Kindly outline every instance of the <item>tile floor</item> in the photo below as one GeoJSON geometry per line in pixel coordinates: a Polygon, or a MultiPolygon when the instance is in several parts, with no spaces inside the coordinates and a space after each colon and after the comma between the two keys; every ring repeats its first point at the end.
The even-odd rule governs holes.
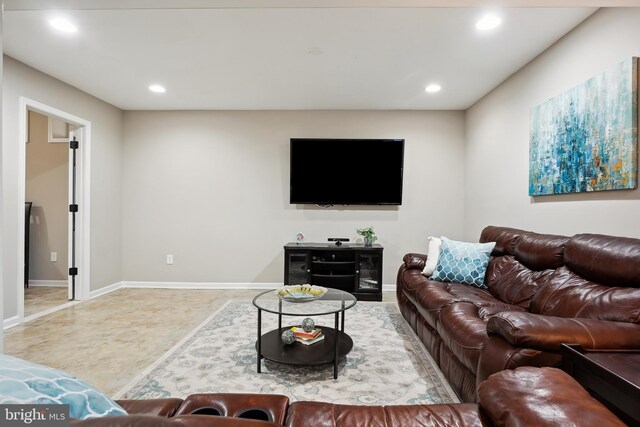
{"type": "MultiPolygon", "coordinates": [[[[83,379],[108,394],[113,394],[126,385],[129,381],[171,348],[189,332],[230,299],[251,299],[260,291],[256,290],[183,290],[161,289],[121,289],[95,299],[78,304],[5,331],[4,338],[4,350],[8,354],[67,371],[83,379]]],[[[384,292],[383,301],[395,301],[395,292],[384,292]]]]}
{"type": "Polygon", "coordinates": [[[68,288],[62,287],[39,286],[37,287],[31,286],[28,288],[24,289],[24,305],[25,303],[24,312],[25,317],[64,304],[68,302],[68,288]]]}

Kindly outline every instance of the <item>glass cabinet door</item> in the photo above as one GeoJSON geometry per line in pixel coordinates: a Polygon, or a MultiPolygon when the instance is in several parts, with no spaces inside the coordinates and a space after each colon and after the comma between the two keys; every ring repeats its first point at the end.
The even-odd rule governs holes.
{"type": "Polygon", "coordinates": [[[310,279],[310,258],[308,252],[286,252],[286,258],[285,285],[291,285],[308,284],[310,279]]]}
{"type": "Polygon", "coordinates": [[[382,288],[381,265],[381,255],[378,253],[373,253],[359,252],[357,259],[356,282],[356,292],[380,292],[382,288]]]}

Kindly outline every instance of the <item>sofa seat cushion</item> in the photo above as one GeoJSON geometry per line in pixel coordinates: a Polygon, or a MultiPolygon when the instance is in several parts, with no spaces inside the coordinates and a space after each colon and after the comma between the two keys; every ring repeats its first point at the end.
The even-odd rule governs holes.
{"type": "Polygon", "coordinates": [[[581,318],[631,323],[640,323],[640,288],[610,287],[591,282],[582,278],[566,267],[562,267],[541,279],[540,287],[531,301],[530,312],[537,314],[570,318],[581,318]]]}
{"type": "Polygon", "coordinates": [[[491,304],[502,304],[502,301],[501,301],[492,295],[487,290],[474,287],[463,284],[454,283],[450,283],[448,287],[448,291],[457,301],[461,301],[488,305],[491,304]]]}
{"type": "Polygon", "coordinates": [[[478,308],[482,318],[486,320],[493,314],[505,311],[526,311],[524,308],[514,305],[506,303],[494,297],[487,291],[480,289],[458,284],[450,284],[449,290],[451,295],[455,297],[455,302],[464,302],[473,304],[478,308]]]}
{"type": "Polygon", "coordinates": [[[504,303],[493,296],[486,290],[462,284],[454,283],[448,283],[433,281],[423,278],[422,282],[422,286],[414,288],[412,293],[413,301],[419,312],[431,327],[436,328],[439,321],[440,311],[445,307],[453,303],[462,302],[466,302],[471,303],[479,308],[485,308],[492,307],[494,314],[503,311],[524,310],[523,308],[504,303]]]}
{"type": "Polygon", "coordinates": [[[445,404],[423,405],[372,406],[345,405],[320,402],[299,401],[291,404],[285,425],[289,427],[308,426],[339,427],[399,427],[406,426],[439,427],[447,426],[454,427],[479,427],[483,426],[477,405],[473,404],[445,404]]]}
{"type": "Polygon", "coordinates": [[[426,289],[434,287],[436,288],[443,289],[446,287],[446,283],[440,282],[432,281],[422,275],[421,270],[415,269],[409,269],[402,272],[401,280],[403,285],[401,289],[403,293],[412,304],[418,306],[421,299],[421,295],[426,289]]]}
{"type": "Polygon", "coordinates": [[[423,286],[415,291],[414,295],[414,303],[419,312],[431,327],[436,328],[440,311],[444,307],[453,302],[457,302],[459,298],[451,294],[451,284],[443,282],[432,281],[425,278],[423,282],[423,286]]]}
{"type": "Polygon", "coordinates": [[[458,302],[443,308],[440,312],[440,321],[437,326],[437,331],[446,346],[466,368],[475,375],[477,372],[477,366],[481,352],[489,338],[487,331],[487,324],[488,318],[482,318],[481,309],[475,305],[467,302],[458,302]]]}

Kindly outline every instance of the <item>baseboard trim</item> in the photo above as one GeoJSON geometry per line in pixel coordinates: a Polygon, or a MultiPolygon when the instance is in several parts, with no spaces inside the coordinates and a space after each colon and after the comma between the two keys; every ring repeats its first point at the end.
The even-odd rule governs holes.
{"type": "Polygon", "coordinates": [[[119,282],[112,284],[96,290],[89,293],[89,299],[93,299],[107,294],[117,290],[123,288],[125,282],[119,282]]]}
{"type": "Polygon", "coordinates": [[[274,289],[282,286],[282,283],[232,283],[210,282],[164,282],[142,281],[124,281],[122,288],[146,288],[169,289],[217,289],[221,290],[240,289],[274,289]]]}
{"type": "Polygon", "coordinates": [[[6,330],[19,325],[20,323],[19,318],[18,316],[14,316],[3,320],[3,329],[6,330]]]}
{"type": "Polygon", "coordinates": [[[25,317],[24,318],[22,324],[56,312],[61,310],[73,306],[83,301],[68,301],[68,302],[52,308],[39,312],[33,314],[25,317]]]}
{"type": "Polygon", "coordinates": [[[29,280],[29,286],[32,287],[63,287],[67,288],[68,286],[68,281],[66,280],[29,280]]]}
{"type": "Polygon", "coordinates": [[[383,292],[395,292],[396,290],[396,285],[394,284],[383,284],[382,289],[383,292]]]}
{"type": "MultiPolygon", "coordinates": [[[[84,301],[81,300],[74,301],[71,301],[49,309],[24,317],[21,323],[19,317],[15,316],[4,320],[3,325],[5,330],[28,322],[45,316],[80,303],[84,301]]],[[[123,282],[119,282],[91,292],[89,299],[96,298],[121,288],[123,282]]],[[[35,281],[38,282],[45,282],[49,283],[52,281],[35,281]]],[[[33,286],[47,286],[45,285],[37,284],[33,286]]],[[[66,281],[64,287],[67,287],[66,281]]]]}

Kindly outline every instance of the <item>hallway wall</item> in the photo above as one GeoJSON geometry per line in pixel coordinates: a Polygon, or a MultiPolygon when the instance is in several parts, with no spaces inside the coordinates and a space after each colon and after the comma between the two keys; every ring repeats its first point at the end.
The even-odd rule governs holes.
{"type": "Polygon", "coordinates": [[[90,290],[94,291],[122,280],[121,252],[122,248],[121,200],[122,184],[122,134],[123,111],[107,103],[9,57],[4,56],[4,68],[2,118],[4,125],[2,131],[3,140],[2,155],[3,202],[2,219],[5,232],[2,240],[5,245],[2,276],[5,285],[3,290],[4,320],[14,318],[18,312],[16,304],[18,287],[16,281],[18,274],[18,238],[22,235],[18,228],[18,215],[23,214],[25,208],[18,206],[19,177],[18,170],[19,151],[24,141],[19,141],[19,109],[21,96],[34,100],[90,121],[92,126],[91,174],[90,178],[91,204],[91,227],[90,231],[91,265],[90,290]]]}

